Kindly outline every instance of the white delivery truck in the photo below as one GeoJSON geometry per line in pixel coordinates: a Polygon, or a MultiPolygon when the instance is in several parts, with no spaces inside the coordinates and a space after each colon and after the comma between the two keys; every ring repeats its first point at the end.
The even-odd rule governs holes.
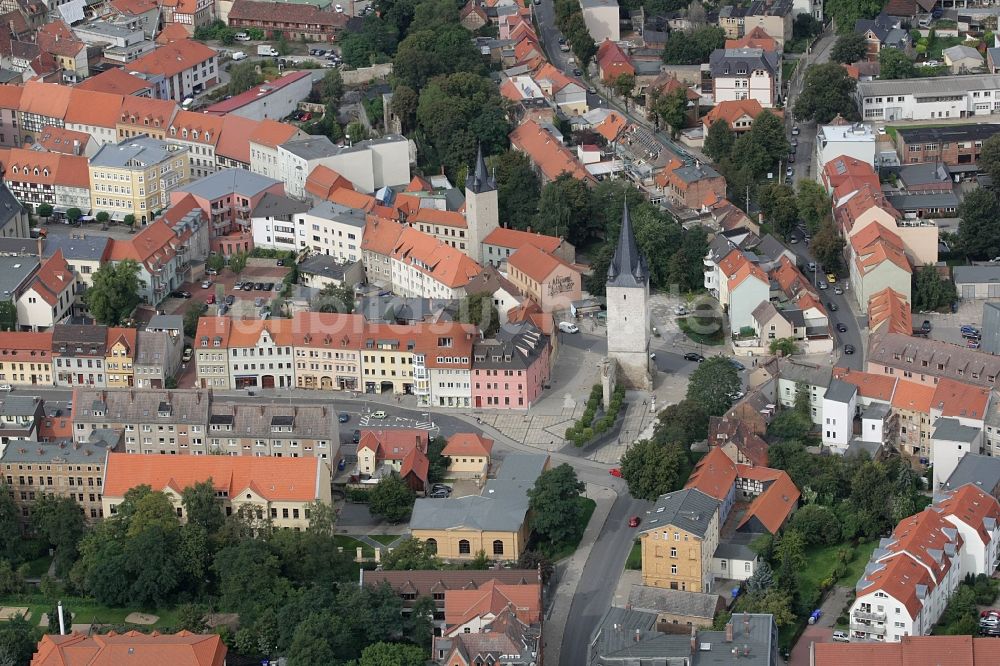
{"type": "Polygon", "coordinates": [[[257,47],[257,56],[268,56],[275,57],[279,55],[279,52],[270,45],[268,44],[262,44],[257,47]]]}

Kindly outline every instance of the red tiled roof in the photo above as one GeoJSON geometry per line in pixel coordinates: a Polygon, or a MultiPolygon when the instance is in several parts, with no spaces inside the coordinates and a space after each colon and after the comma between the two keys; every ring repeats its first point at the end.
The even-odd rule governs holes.
{"type": "Polygon", "coordinates": [[[120,341],[124,343],[129,356],[134,358],[136,351],[136,346],[137,330],[134,328],[118,327],[108,327],[107,332],[106,344],[108,351],[120,341]]]}
{"type": "Polygon", "coordinates": [[[61,20],[55,20],[40,27],[36,33],[36,42],[43,52],[64,57],[76,57],[87,47],[81,40],[80,41],[65,22],[61,20]]]}
{"type": "Polygon", "coordinates": [[[225,115],[250,103],[273,94],[296,82],[311,76],[311,71],[303,70],[290,73],[252,88],[229,99],[218,102],[207,107],[202,112],[213,115],[225,115]]]}
{"type": "Polygon", "coordinates": [[[124,663],[139,663],[151,665],[192,666],[224,666],[227,648],[218,634],[194,634],[187,631],[171,634],[162,635],[155,631],[149,634],[133,631],[118,635],[113,631],[107,634],[87,635],[75,632],[65,635],[47,634],[43,636],[31,661],[31,666],[117,666],[124,663]]]}
{"type": "Polygon", "coordinates": [[[234,115],[228,115],[225,119],[216,149],[216,155],[232,160],[249,165],[250,156],[249,136],[257,129],[258,121],[234,115]]]}
{"type": "Polygon", "coordinates": [[[841,155],[827,162],[823,168],[823,178],[829,188],[834,189],[845,180],[851,177],[867,178],[871,176],[875,177],[874,186],[879,187],[878,179],[871,164],[867,162],[845,155],[841,155]]]}
{"type": "Polygon", "coordinates": [[[451,590],[445,593],[445,615],[446,633],[451,629],[467,623],[475,618],[489,615],[494,616],[509,608],[513,609],[517,618],[526,624],[537,624],[541,618],[541,587],[539,583],[520,585],[507,585],[491,580],[480,588],[451,590]]]}
{"type": "Polygon", "coordinates": [[[428,443],[426,431],[403,428],[389,428],[385,429],[362,429],[360,439],[357,448],[359,452],[363,449],[371,450],[375,455],[376,461],[390,460],[401,461],[414,449],[426,449],[428,443]]]}
{"type": "Polygon", "coordinates": [[[156,38],[156,43],[161,44],[166,44],[189,39],[191,35],[183,25],[178,23],[168,23],[156,38]]]}
{"type": "MultiPolygon", "coordinates": [[[[725,120],[732,129],[736,121],[747,115],[751,120],[756,118],[764,109],[756,99],[745,99],[743,100],[729,100],[720,102],[709,111],[703,119],[704,127],[709,127],[718,120],[725,120]]],[[[768,109],[769,112],[774,113],[773,109],[768,109]]]]}
{"type": "Polygon", "coordinates": [[[36,135],[34,145],[43,148],[48,151],[73,155],[82,155],[85,147],[92,138],[90,134],[71,130],[56,126],[48,126],[42,129],[41,135],[36,135]]]}
{"type": "Polygon", "coordinates": [[[112,243],[109,260],[116,261],[131,259],[151,270],[155,269],[159,265],[165,265],[176,252],[175,245],[177,237],[173,230],[161,219],[157,219],[134,236],[124,240],[114,239],[112,243]]]}
{"type": "Polygon", "coordinates": [[[428,482],[429,460],[426,454],[418,449],[414,448],[403,458],[400,469],[400,477],[405,478],[411,474],[424,483],[428,482]]]}
{"type": "Polygon", "coordinates": [[[467,228],[467,221],[462,213],[455,211],[441,210],[429,207],[418,207],[406,221],[413,223],[422,223],[458,228],[467,228]]]}
{"type": "Polygon", "coordinates": [[[870,399],[887,402],[893,399],[897,381],[895,377],[838,367],[833,369],[833,377],[857,387],[859,394],[870,399]]]}
{"type": "Polygon", "coordinates": [[[405,228],[399,236],[392,251],[393,258],[403,263],[413,266],[436,281],[450,288],[460,288],[481,271],[479,264],[462,252],[430,235],[413,228],[405,228]],[[420,263],[413,263],[414,258],[420,263]]]}
{"type": "Polygon", "coordinates": [[[772,37],[760,26],[756,26],[748,33],[741,38],[737,39],[726,39],[724,48],[728,49],[743,48],[760,48],[766,51],[775,51],[779,50],[779,46],[776,40],[772,37]]]}
{"type": "Polygon", "coordinates": [[[18,148],[11,148],[0,155],[0,163],[4,170],[4,179],[9,181],[58,185],[82,189],[89,189],[89,179],[88,158],[84,156],[75,156],[58,153],[36,151],[18,148]],[[39,172],[35,174],[36,167],[39,172]]]}
{"type": "Polygon", "coordinates": [[[881,327],[883,323],[887,323],[887,331],[907,335],[913,333],[911,308],[904,295],[894,290],[890,287],[886,288],[872,295],[869,299],[867,312],[869,329],[873,331],[881,327]]]}
{"type": "Polygon", "coordinates": [[[515,268],[540,284],[544,282],[555,270],[561,266],[567,267],[578,272],[576,268],[555,255],[547,253],[532,244],[526,244],[516,251],[508,258],[508,265],[515,268]]]}
{"type": "Polygon", "coordinates": [[[72,88],[56,84],[29,81],[24,84],[19,108],[20,112],[63,120],[70,103],[72,88]]]}
{"type": "Polygon", "coordinates": [[[310,194],[324,200],[328,199],[333,192],[340,188],[344,188],[353,190],[353,184],[347,179],[335,171],[324,165],[319,165],[308,175],[305,186],[305,190],[310,194]]]}
{"type": "Polygon", "coordinates": [[[954,531],[954,527],[931,507],[901,520],[894,529],[886,548],[887,553],[881,557],[880,561],[897,558],[911,559],[927,568],[933,574],[935,584],[939,583],[950,569],[952,563],[950,557],[939,557],[947,544],[954,543],[956,553],[960,551],[963,541],[961,535],[954,531]]]}
{"type": "Polygon", "coordinates": [[[934,506],[945,517],[951,516],[969,526],[979,537],[984,545],[988,545],[992,538],[986,524],[987,519],[991,520],[994,526],[1000,524],[1000,503],[991,495],[985,492],[973,484],[966,484],[956,489],[947,491],[944,497],[935,502],[934,506]]]}
{"type": "Polygon", "coordinates": [[[318,494],[319,465],[326,464],[319,458],[308,457],[204,456],[175,456],[163,454],[111,453],[108,457],[104,485],[104,497],[122,498],[129,489],[145,484],[157,491],[169,488],[178,492],[197,483],[210,479],[217,490],[226,491],[229,497],[234,497],[251,488],[269,501],[295,501],[308,502],[316,499],[318,494]]]}
{"type": "Polygon", "coordinates": [[[192,40],[183,40],[160,45],[154,50],[129,63],[129,70],[151,74],[161,74],[169,78],[195,67],[204,62],[209,61],[217,56],[216,51],[200,42],[192,40]]]}
{"type": "Polygon", "coordinates": [[[261,21],[269,24],[274,22],[315,25],[323,27],[343,28],[346,24],[349,17],[344,13],[338,13],[331,10],[321,10],[315,6],[306,4],[296,4],[280,2],[259,2],[251,0],[236,0],[229,12],[229,20],[252,21],[261,21]]]}
{"type": "Polygon", "coordinates": [[[223,119],[198,112],[180,110],[175,114],[168,131],[168,138],[183,141],[191,141],[206,145],[217,145],[220,138],[224,124],[223,119]]]}
{"type": "Polygon", "coordinates": [[[98,127],[110,129],[115,128],[120,119],[120,112],[125,96],[117,93],[96,91],[77,87],[72,90],[71,103],[65,115],[65,122],[69,124],[98,127]]]}
{"type": "Polygon", "coordinates": [[[876,268],[886,261],[890,261],[897,266],[908,273],[913,272],[904,252],[902,240],[897,234],[878,223],[874,222],[868,225],[852,237],[850,241],[855,256],[854,260],[859,272],[863,276],[876,268]]]}
{"type": "Polygon", "coordinates": [[[512,145],[528,155],[529,159],[541,170],[547,180],[551,181],[566,173],[589,184],[594,182],[593,178],[576,158],[573,153],[533,120],[528,119],[511,132],[509,137],[512,145]]]}
{"type": "Polygon", "coordinates": [[[446,445],[442,451],[441,455],[450,457],[457,456],[489,456],[493,447],[493,440],[485,438],[480,435],[473,433],[456,433],[449,438],[446,445]]]}
{"type": "Polygon", "coordinates": [[[730,291],[735,289],[747,279],[750,277],[754,277],[765,284],[770,284],[767,275],[757,264],[747,261],[729,280],[728,287],[730,291]]]}
{"type": "Polygon", "coordinates": [[[923,384],[905,379],[901,379],[897,381],[891,404],[896,409],[912,411],[929,414],[936,386],[923,384]]]}
{"type": "Polygon", "coordinates": [[[938,379],[931,405],[933,409],[940,410],[943,417],[960,417],[981,420],[985,417],[985,413],[990,397],[990,389],[961,382],[945,377],[938,379]]]}
{"type": "Polygon", "coordinates": [[[386,256],[391,255],[404,228],[401,224],[392,220],[369,216],[366,222],[366,226],[362,241],[362,250],[386,256]]]}
{"type": "Polygon", "coordinates": [[[801,292],[805,290],[811,292],[813,288],[809,280],[787,256],[782,255],[777,268],[773,269],[771,275],[775,280],[783,292],[790,298],[795,298],[801,292]]]}
{"type": "Polygon", "coordinates": [[[51,306],[56,305],[61,294],[68,289],[72,288],[75,280],[72,270],[64,258],[61,248],[55,252],[51,257],[43,262],[32,280],[30,287],[51,306]]]}
{"type": "Polygon", "coordinates": [[[20,85],[0,85],[0,108],[14,110],[19,109],[24,88],[20,85]]]}
{"type": "Polygon", "coordinates": [[[713,498],[724,501],[732,491],[737,477],[736,465],[719,447],[711,447],[710,451],[698,463],[685,484],[685,488],[696,489],[713,498]]]}
{"type": "Polygon", "coordinates": [[[51,351],[53,334],[51,330],[44,332],[0,332],[0,357],[14,361],[39,362],[39,357],[46,363],[51,351]]]}
{"type": "Polygon", "coordinates": [[[561,238],[541,234],[534,232],[498,227],[492,231],[481,241],[485,244],[515,249],[519,249],[525,245],[530,244],[547,253],[555,252],[564,242],[561,238]]]}
{"type": "Polygon", "coordinates": [[[752,478],[749,474],[763,474],[766,470],[772,472],[778,472],[774,479],[764,492],[755,499],[747,510],[738,526],[738,529],[748,523],[752,518],[756,518],[771,534],[776,534],[795,509],[800,496],[800,492],[786,472],[742,465],[738,467],[741,476],[752,478]]]}

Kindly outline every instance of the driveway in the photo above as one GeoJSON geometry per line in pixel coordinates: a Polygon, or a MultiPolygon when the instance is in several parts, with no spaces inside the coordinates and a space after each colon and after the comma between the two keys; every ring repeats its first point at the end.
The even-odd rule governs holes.
{"type": "Polygon", "coordinates": [[[810,659],[810,645],[814,642],[832,642],[832,628],[815,625],[808,625],[792,650],[788,663],[792,666],[811,666],[810,659]]]}

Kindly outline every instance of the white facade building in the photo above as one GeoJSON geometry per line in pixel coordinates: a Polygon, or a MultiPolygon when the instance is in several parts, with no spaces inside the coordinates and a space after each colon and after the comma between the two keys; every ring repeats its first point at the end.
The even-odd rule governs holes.
{"type": "Polygon", "coordinates": [[[732,49],[718,49],[711,53],[709,67],[711,72],[715,105],[725,101],[732,101],[754,99],[764,108],[771,108],[775,106],[780,85],[780,64],[778,54],[758,48],[736,48],[732,49]]]}
{"type": "Polygon", "coordinates": [[[875,167],[876,145],[876,137],[871,126],[860,123],[840,124],[820,126],[817,133],[816,144],[818,171],[821,171],[828,162],[840,156],[846,156],[866,163],[875,167]]]}
{"type": "Polygon", "coordinates": [[[857,387],[852,384],[836,379],[832,379],[830,385],[824,394],[822,401],[822,431],[823,445],[840,454],[846,452],[852,438],[854,417],[857,412],[857,402],[858,394],[857,387]]]}
{"type": "Polygon", "coordinates": [[[620,22],[619,5],[617,0],[580,0],[584,20],[589,33],[597,45],[606,40],[616,42],[620,41],[620,22]]]}
{"type": "Polygon", "coordinates": [[[923,120],[985,116],[1000,113],[1000,75],[984,74],[897,80],[876,80],[858,83],[856,92],[863,119],[867,121],[923,120]]]}
{"type": "MultiPolygon", "coordinates": [[[[313,254],[320,254],[335,257],[342,263],[353,263],[362,259],[361,242],[365,227],[365,211],[352,209],[330,202],[321,202],[306,213],[294,215],[296,251],[307,249],[313,254]]],[[[255,243],[257,239],[257,232],[255,227],[255,243]]],[[[275,225],[282,224],[275,221],[275,225]]]]}

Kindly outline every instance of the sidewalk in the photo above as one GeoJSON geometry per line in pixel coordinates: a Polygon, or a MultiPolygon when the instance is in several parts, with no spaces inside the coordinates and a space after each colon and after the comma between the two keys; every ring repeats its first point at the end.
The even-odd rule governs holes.
{"type": "Polygon", "coordinates": [[[592,546],[603,529],[617,494],[611,489],[587,483],[585,496],[595,500],[596,507],[581,540],[581,544],[574,553],[562,566],[563,570],[555,591],[555,598],[551,606],[543,628],[544,655],[546,663],[560,664],[559,656],[568,617],[573,599],[592,546]]]}

